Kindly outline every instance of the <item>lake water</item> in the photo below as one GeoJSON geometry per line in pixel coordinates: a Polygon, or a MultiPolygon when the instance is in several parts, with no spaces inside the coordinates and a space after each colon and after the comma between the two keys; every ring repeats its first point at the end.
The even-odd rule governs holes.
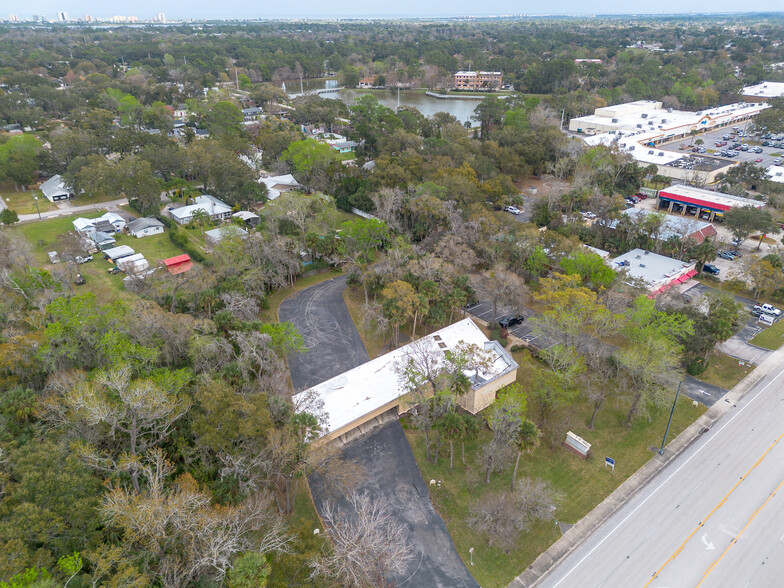
{"type": "MultiPolygon", "coordinates": [[[[399,105],[413,107],[429,118],[437,112],[446,112],[453,115],[462,123],[469,121],[474,125],[478,124],[470,118],[481,99],[440,99],[431,97],[419,92],[399,91],[399,105]]],[[[395,110],[398,105],[398,94],[397,90],[367,92],[353,89],[321,93],[322,98],[339,99],[350,106],[360,95],[371,94],[375,96],[381,104],[395,110]]],[[[338,88],[338,80],[334,78],[302,79],[302,89],[307,92],[319,89],[338,88]]],[[[284,86],[287,93],[292,96],[299,94],[301,89],[300,80],[293,80],[288,82],[274,84],[280,86],[284,86]]]]}

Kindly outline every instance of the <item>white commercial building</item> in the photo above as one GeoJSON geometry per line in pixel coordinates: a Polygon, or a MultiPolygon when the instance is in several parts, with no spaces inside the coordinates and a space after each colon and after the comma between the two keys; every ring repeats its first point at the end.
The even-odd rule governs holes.
{"type": "Polygon", "coordinates": [[[784,97],[784,82],[762,82],[762,83],[750,86],[744,87],[742,91],[743,98],[748,102],[766,102],[773,98],[784,97]]]}
{"type": "Polygon", "coordinates": [[[438,355],[457,348],[460,343],[475,345],[488,354],[491,362],[486,372],[470,371],[466,373],[472,385],[471,391],[458,399],[458,403],[469,412],[476,413],[491,405],[499,389],[515,381],[518,365],[507,351],[496,341],[490,341],[471,319],[467,318],[424,337],[416,342],[397,349],[298,394],[294,398],[294,405],[301,411],[321,413],[326,419],[326,426],[322,433],[325,440],[332,440],[360,427],[393,408],[399,414],[413,406],[410,401],[406,404],[406,392],[395,369],[397,364],[404,362],[413,352],[413,345],[426,345],[438,355]]]}
{"type": "Polygon", "coordinates": [[[649,297],[655,297],[676,285],[686,281],[697,274],[695,262],[685,262],[640,249],[634,249],[612,260],[612,267],[617,271],[625,271],[628,282],[634,285],[642,284],[649,292],[649,297]]]}
{"type": "Polygon", "coordinates": [[[778,166],[772,165],[767,168],[767,178],[771,181],[780,183],[784,183],[784,166],[778,166]]]}

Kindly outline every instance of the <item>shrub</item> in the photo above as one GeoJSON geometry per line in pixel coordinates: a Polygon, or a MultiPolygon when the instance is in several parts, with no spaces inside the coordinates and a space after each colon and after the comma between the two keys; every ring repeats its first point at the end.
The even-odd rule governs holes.
{"type": "Polygon", "coordinates": [[[687,366],[686,370],[688,374],[693,376],[697,376],[705,372],[707,368],[707,363],[703,357],[693,359],[687,366]]]}

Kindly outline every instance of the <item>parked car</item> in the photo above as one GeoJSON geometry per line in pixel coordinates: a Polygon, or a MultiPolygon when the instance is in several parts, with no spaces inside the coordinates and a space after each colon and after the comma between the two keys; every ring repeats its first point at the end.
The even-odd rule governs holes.
{"type": "Polygon", "coordinates": [[[523,214],[521,210],[514,206],[507,206],[503,208],[505,211],[515,215],[523,214]]]}
{"type": "Polygon", "coordinates": [[[73,283],[76,285],[84,285],[86,282],[81,273],[77,273],[73,283]]]}
{"type": "Polygon", "coordinates": [[[777,158],[773,160],[773,164],[776,165],[780,165],[782,163],[782,159],[781,158],[777,158]]]}
{"type": "Polygon", "coordinates": [[[634,196],[641,200],[647,199],[648,197],[646,194],[639,192],[634,195],[634,196]]]}
{"type": "Polygon", "coordinates": [[[520,314],[516,315],[506,315],[499,318],[497,322],[502,327],[506,328],[520,324],[524,321],[525,317],[520,314]]]}
{"type": "Polygon", "coordinates": [[[727,145],[727,142],[725,141],[719,141],[715,143],[716,148],[717,147],[723,147],[727,145]]]}
{"type": "Polygon", "coordinates": [[[770,304],[764,303],[766,304],[758,304],[754,306],[754,309],[758,309],[767,314],[770,314],[776,316],[781,316],[781,310],[777,308],[770,304]]]}
{"type": "Polygon", "coordinates": [[[731,250],[729,250],[728,253],[737,258],[743,257],[742,253],[735,249],[731,250]]]}
{"type": "Polygon", "coordinates": [[[734,261],[734,256],[733,256],[729,253],[725,251],[718,251],[717,256],[723,259],[734,261]]]}
{"type": "Polygon", "coordinates": [[[584,218],[589,219],[593,219],[597,218],[597,215],[594,213],[590,211],[586,211],[581,213],[584,218]]]}
{"type": "Polygon", "coordinates": [[[714,265],[712,264],[705,264],[703,267],[703,271],[704,271],[709,274],[714,275],[719,275],[720,271],[721,270],[714,265]]]}
{"type": "Polygon", "coordinates": [[[755,163],[760,163],[764,160],[761,158],[757,158],[756,160],[755,158],[755,163]]]}
{"type": "Polygon", "coordinates": [[[744,239],[736,237],[732,239],[731,244],[736,247],[740,246],[744,240],[744,239]]]}
{"type": "Polygon", "coordinates": [[[74,261],[78,264],[83,264],[92,261],[93,259],[92,255],[88,255],[84,257],[80,256],[76,256],[74,261]]]}

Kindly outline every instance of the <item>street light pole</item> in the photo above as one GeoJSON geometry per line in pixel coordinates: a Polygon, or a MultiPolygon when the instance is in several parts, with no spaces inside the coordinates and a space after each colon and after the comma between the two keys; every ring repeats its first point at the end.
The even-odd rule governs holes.
{"type": "Polygon", "coordinates": [[[39,220],[43,220],[42,219],[38,203],[38,197],[36,196],[34,196],[35,203],[38,215],[39,216],[39,220]]]}
{"type": "Polygon", "coordinates": [[[663,453],[667,438],[671,423],[681,387],[682,381],[680,381],[678,386],[669,417],[662,444],[658,455],[662,455],[663,453]]]}

